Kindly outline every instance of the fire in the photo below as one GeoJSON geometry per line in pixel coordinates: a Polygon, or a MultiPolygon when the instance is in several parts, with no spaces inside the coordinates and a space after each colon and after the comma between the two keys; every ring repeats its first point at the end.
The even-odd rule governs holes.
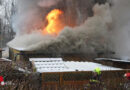
{"type": "Polygon", "coordinates": [[[61,19],[63,13],[64,12],[58,9],[55,9],[48,13],[47,17],[46,15],[46,19],[48,22],[48,24],[43,31],[43,34],[49,34],[54,35],[58,35],[58,34],[64,27],[64,25],[61,19]]]}

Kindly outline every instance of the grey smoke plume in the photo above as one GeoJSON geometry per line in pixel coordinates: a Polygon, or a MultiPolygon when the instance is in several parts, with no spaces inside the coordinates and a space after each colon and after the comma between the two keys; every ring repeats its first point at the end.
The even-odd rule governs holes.
{"type": "Polygon", "coordinates": [[[69,27],[65,27],[60,33],[57,37],[50,36],[46,36],[42,35],[39,31],[33,29],[34,31],[33,33],[16,36],[15,39],[8,43],[9,46],[23,50],[32,51],[43,50],[44,52],[61,53],[91,53],[95,55],[100,52],[104,52],[107,51],[108,47],[108,33],[109,26],[112,22],[111,14],[110,12],[110,8],[108,4],[102,5],[97,5],[99,4],[95,5],[93,9],[94,15],[93,17],[90,17],[81,25],[73,28],[69,27]]]}
{"type": "MultiPolygon", "coordinates": [[[[67,53],[76,52],[81,53],[79,52],[88,53],[92,53],[95,55],[100,52],[106,52],[107,50],[116,52],[116,57],[126,59],[130,57],[130,14],[129,10],[130,8],[130,0],[113,0],[113,2],[111,8],[110,8],[108,4],[102,5],[95,5],[93,9],[94,14],[93,17],[85,18],[89,16],[87,10],[88,12],[88,8],[84,11],[85,6],[91,7],[93,5],[87,6],[89,5],[81,5],[79,9],[78,4],[79,3],[75,3],[77,12],[77,16],[73,16],[68,18],[76,17],[78,22],[77,22],[79,26],[72,28],[68,26],[67,28],[67,25],[57,37],[49,36],[45,36],[41,34],[39,29],[44,28],[44,23],[45,25],[44,18],[45,16],[50,10],[55,8],[59,2],[65,1],[63,0],[19,0],[17,6],[18,11],[14,17],[13,18],[13,27],[17,34],[15,38],[15,39],[8,43],[8,45],[14,48],[31,51],[34,50],[43,50],[44,52],[61,53],[65,52],[67,53]],[[82,22],[85,21],[84,23],[82,22]]],[[[70,10],[65,15],[71,16],[71,12],[75,13],[76,12],[73,7],[73,3],[77,1],[73,0],[66,0],[69,8],[66,9],[70,10]]],[[[91,0],[90,0],[89,4],[91,4],[91,0]]],[[[83,1],[81,4],[85,4],[83,1]]]]}
{"type": "Polygon", "coordinates": [[[60,0],[40,0],[42,1],[38,2],[38,5],[42,7],[49,7],[54,5],[58,3],[60,0]]]}
{"type": "Polygon", "coordinates": [[[17,10],[16,14],[12,17],[12,22],[13,28],[15,31],[17,35],[22,34],[31,33],[32,31],[32,30],[36,29],[43,28],[44,22],[44,17],[46,14],[47,12],[45,11],[49,9],[44,8],[48,6],[50,7],[58,3],[60,1],[58,0],[16,0],[16,6],[17,10]]]}
{"type": "Polygon", "coordinates": [[[45,20],[46,15],[53,9],[57,8],[63,10],[65,14],[64,15],[64,16],[67,26],[72,26],[79,25],[85,21],[85,20],[88,16],[92,16],[92,10],[91,10],[93,6],[93,1],[91,0],[86,0],[88,1],[83,0],[79,1],[79,0],[74,1],[76,0],[16,0],[16,11],[17,11],[13,17],[12,18],[12,23],[13,29],[16,33],[18,35],[29,33],[30,33],[35,30],[42,29],[44,28],[47,22],[45,20]],[[73,19],[75,21],[72,21],[73,19]],[[72,20],[70,20],[71,18],[72,20]]]}
{"type": "Polygon", "coordinates": [[[114,0],[115,2],[114,1],[114,6],[112,8],[112,14],[114,21],[113,19],[114,23],[113,21],[114,26],[113,24],[114,27],[112,31],[113,35],[112,33],[113,36],[111,40],[113,40],[114,47],[113,49],[115,50],[117,57],[123,58],[124,59],[128,59],[130,56],[130,0],[114,0]]]}

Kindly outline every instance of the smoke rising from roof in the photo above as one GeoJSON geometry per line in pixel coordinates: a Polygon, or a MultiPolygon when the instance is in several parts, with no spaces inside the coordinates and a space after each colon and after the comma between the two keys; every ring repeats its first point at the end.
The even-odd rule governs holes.
{"type": "MultiPolygon", "coordinates": [[[[82,5],[79,8],[80,3],[77,4],[75,3],[76,7],[73,8],[73,3],[76,2],[75,0],[66,0],[67,4],[69,4],[67,10],[70,10],[65,14],[66,18],[68,16],[73,16],[68,18],[74,18],[70,21],[77,19],[78,26],[71,28],[73,27],[66,26],[60,33],[57,37],[46,35],[42,35],[39,30],[45,26],[44,18],[50,10],[55,9],[53,8],[58,8],[59,3],[63,2],[65,0],[19,0],[17,6],[18,11],[13,18],[13,27],[17,34],[15,38],[10,42],[7,44],[11,47],[18,49],[27,51],[38,50],[43,50],[44,52],[61,53],[69,53],[73,52],[78,53],[92,53],[93,55],[97,55],[97,53],[101,52],[105,52],[113,50],[115,53],[116,51],[116,57],[128,59],[130,55],[130,46],[129,48],[130,43],[129,38],[130,40],[130,11],[129,13],[130,5],[130,0],[113,0],[113,4],[110,8],[108,4],[100,5],[96,4],[93,8],[94,15],[91,17],[87,18],[85,18],[89,16],[88,9],[84,10],[85,6],[88,7],[92,8],[92,2],[88,0],[86,1],[90,4],[86,5],[82,5]],[[74,16],[76,11],[74,10],[77,10],[77,16],[74,16]],[[74,14],[73,14],[69,12],[74,12],[74,14]]],[[[83,2],[80,4],[84,4],[83,2]]],[[[63,6],[62,4],[59,6],[63,6]]]]}
{"type": "Polygon", "coordinates": [[[39,6],[44,7],[49,7],[55,5],[56,4],[61,0],[41,0],[38,4],[39,6]]]}
{"type": "Polygon", "coordinates": [[[45,16],[47,12],[46,13],[46,8],[44,8],[48,6],[50,7],[58,3],[60,1],[58,0],[16,0],[16,6],[17,10],[16,14],[12,17],[12,22],[13,28],[17,35],[29,33],[31,33],[31,30],[38,29],[42,27],[43,27],[44,23],[44,16],[45,16]]]}
{"type": "Polygon", "coordinates": [[[82,25],[75,27],[67,27],[67,26],[61,31],[57,37],[45,35],[43,35],[35,30],[31,33],[29,34],[27,33],[23,35],[17,35],[15,38],[15,39],[8,43],[8,45],[14,48],[16,48],[28,51],[33,51],[42,50],[43,52],[60,53],[90,53],[94,55],[97,55],[97,53],[102,52],[106,52],[109,48],[108,41],[109,43],[108,37],[109,35],[108,31],[110,23],[111,25],[112,20],[110,12],[110,8],[108,4],[102,5],[97,5],[99,4],[95,5],[93,9],[94,15],[93,17],[89,17],[82,25]]]}
{"type": "Polygon", "coordinates": [[[112,16],[114,20],[112,21],[114,21],[113,24],[114,22],[112,33],[113,36],[111,40],[112,40],[114,45],[113,49],[116,53],[117,57],[119,57],[123,59],[128,59],[130,56],[130,9],[129,11],[130,7],[130,0],[124,0],[126,1],[120,0],[113,0],[115,1],[114,6],[113,8],[112,6],[112,16]]]}
{"type": "Polygon", "coordinates": [[[65,16],[64,17],[66,20],[66,24],[69,26],[73,26],[78,23],[79,24],[83,22],[89,15],[88,14],[90,13],[87,13],[92,11],[90,9],[92,8],[93,2],[90,0],[85,1],[86,2],[87,2],[86,4],[82,3],[84,2],[84,0],[79,1],[71,0],[21,0],[19,1],[17,0],[16,5],[17,11],[13,17],[12,18],[12,23],[13,29],[16,33],[18,35],[30,33],[35,30],[42,29],[45,27],[46,23],[45,18],[46,16],[51,10],[56,8],[61,9],[65,12],[65,16]],[[85,4],[83,6],[80,4],[85,4]],[[72,20],[70,20],[71,18],[72,20]],[[73,20],[73,22],[71,21],[73,20]],[[75,24],[74,22],[75,20],[75,24]]]}

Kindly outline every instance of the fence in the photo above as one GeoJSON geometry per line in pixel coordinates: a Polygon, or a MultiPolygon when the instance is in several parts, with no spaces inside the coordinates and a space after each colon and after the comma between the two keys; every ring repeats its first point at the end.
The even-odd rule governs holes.
{"type": "MultiPolygon", "coordinates": [[[[84,85],[88,84],[90,77],[91,79],[92,72],[88,71],[82,72],[78,72],[79,71],[75,72],[59,72],[43,73],[39,75],[40,74],[30,74],[26,76],[26,74],[14,74],[16,73],[10,74],[7,78],[6,76],[5,82],[9,81],[7,80],[11,81],[11,85],[7,85],[3,87],[0,87],[0,90],[4,89],[2,90],[83,90],[84,86],[84,85]]],[[[123,85],[125,81],[123,77],[124,73],[129,72],[130,72],[130,70],[116,70],[114,71],[102,71],[102,79],[105,84],[107,88],[106,90],[124,90],[122,86],[123,85]]],[[[98,90],[97,88],[96,90],[98,90]]]]}
{"type": "MultiPolygon", "coordinates": [[[[42,73],[42,90],[83,90],[84,86],[84,85],[88,83],[90,78],[91,78],[92,72],[88,72],[90,71],[86,72],[66,72],[50,73],[42,73]]],[[[102,79],[103,81],[109,89],[106,90],[122,90],[123,87],[121,87],[121,83],[122,84],[124,83],[124,79],[123,77],[124,73],[129,72],[130,72],[130,70],[116,70],[112,71],[102,71],[102,79]]]]}

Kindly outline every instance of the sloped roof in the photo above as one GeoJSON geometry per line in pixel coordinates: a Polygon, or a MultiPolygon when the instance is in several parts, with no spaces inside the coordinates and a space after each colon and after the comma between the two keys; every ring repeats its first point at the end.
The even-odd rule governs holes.
{"type": "Polygon", "coordinates": [[[30,61],[34,61],[35,66],[38,72],[56,72],[69,71],[73,71],[70,69],[65,65],[63,60],[61,59],[63,58],[30,58],[30,61]]]}
{"type": "Polygon", "coordinates": [[[63,61],[62,58],[30,58],[30,61],[34,62],[35,68],[36,66],[37,72],[43,73],[41,72],[61,72],[76,71],[93,71],[94,69],[94,68],[98,67],[102,70],[121,70],[120,68],[116,68],[108,66],[107,66],[100,64],[91,62],[87,62],[71,61],[63,61]]]}

